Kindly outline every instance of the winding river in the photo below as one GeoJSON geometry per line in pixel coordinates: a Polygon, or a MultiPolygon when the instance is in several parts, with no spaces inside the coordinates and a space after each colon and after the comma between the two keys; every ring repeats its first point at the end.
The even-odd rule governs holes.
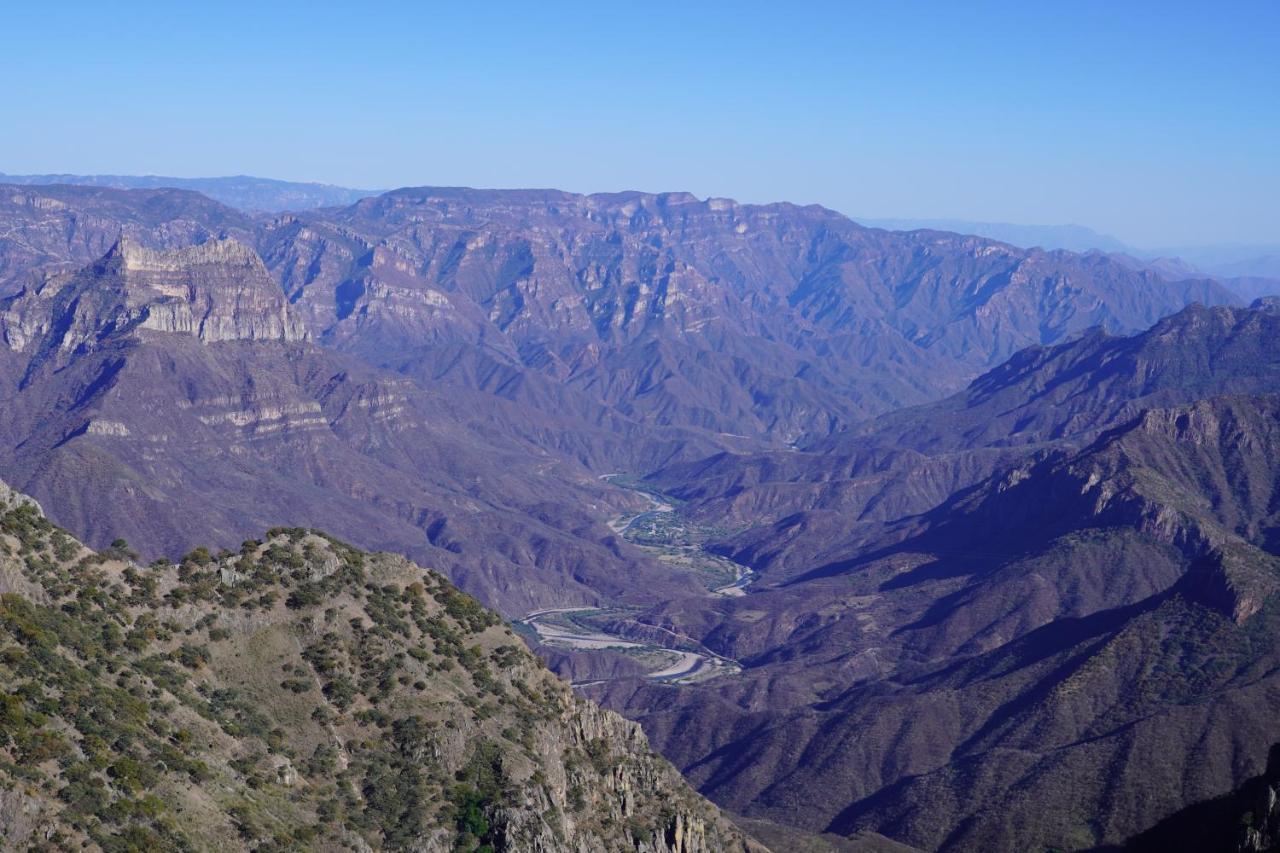
{"type": "Polygon", "coordinates": [[[661,653],[673,659],[670,663],[644,676],[650,680],[669,683],[684,683],[739,671],[737,662],[706,652],[701,652],[626,639],[576,624],[571,617],[577,613],[600,613],[602,608],[588,607],[550,608],[532,612],[516,622],[535,631],[541,644],[554,648],[565,648],[591,651],[612,650],[623,652],[661,653]]]}
{"type": "MultiPolygon", "coordinates": [[[[612,650],[626,654],[664,656],[668,661],[658,669],[649,672],[644,676],[649,680],[666,683],[689,683],[739,671],[740,667],[736,661],[721,657],[709,651],[694,651],[685,647],[638,641],[610,634],[583,624],[573,618],[577,614],[595,614],[607,609],[596,607],[562,607],[540,609],[527,614],[516,622],[536,633],[540,643],[550,647],[594,651],[612,650]]],[[[647,498],[651,505],[647,511],[631,516],[620,516],[609,523],[616,534],[624,537],[639,520],[655,515],[674,512],[675,506],[650,493],[633,489],[647,498]]],[[[708,591],[710,595],[741,596],[754,577],[752,569],[736,564],[737,576],[733,582],[708,591]]],[[[700,553],[700,545],[679,546],[681,550],[700,553]]],[[[581,687],[600,682],[586,682],[574,685],[581,687]]]]}

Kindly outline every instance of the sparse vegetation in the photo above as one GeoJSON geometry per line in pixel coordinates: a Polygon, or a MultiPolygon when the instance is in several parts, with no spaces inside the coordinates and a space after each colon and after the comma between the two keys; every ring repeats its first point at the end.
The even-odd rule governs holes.
{"type": "MultiPolygon", "coordinates": [[[[199,547],[177,562],[138,567],[125,542],[96,555],[47,522],[32,506],[0,506],[0,541],[42,600],[11,592],[0,596],[0,781],[23,789],[56,826],[46,847],[93,845],[105,850],[245,848],[267,851],[367,845],[390,850],[420,847],[424,839],[472,853],[508,849],[521,832],[543,831],[545,814],[525,826],[519,816],[532,785],[546,797],[549,763],[573,762],[578,812],[597,799],[615,746],[592,740],[589,761],[561,720],[577,703],[491,612],[434,573],[387,555],[367,555],[318,533],[284,528],[218,557],[199,547]],[[545,748],[563,742],[564,755],[545,748]]],[[[577,831],[613,839],[622,817],[582,821],[577,831]]]]}

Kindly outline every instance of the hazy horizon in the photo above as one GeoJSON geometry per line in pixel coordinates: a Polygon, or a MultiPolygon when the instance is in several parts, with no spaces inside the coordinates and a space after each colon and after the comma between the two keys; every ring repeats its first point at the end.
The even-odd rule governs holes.
{"type": "Polygon", "coordinates": [[[0,65],[10,80],[14,132],[0,139],[3,172],[188,176],[247,175],[365,188],[408,186],[549,187],[577,192],[677,190],[754,202],[818,203],[856,217],[1084,226],[1136,247],[1275,243],[1280,231],[1280,165],[1279,59],[1270,44],[1280,27],[1280,7],[1269,3],[1240,3],[1229,16],[1188,4],[1115,8],[1095,2],[1045,10],[1004,3],[961,9],[926,3],[863,10],[824,2],[783,14],[763,5],[648,6],[645,14],[568,3],[534,11],[498,3],[477,14],[385,4],[360,17],[306,6],[234,4],[209,11],[146,6],[107,14],[92,4],[68,3],[50,11],[21,8],[8,15],[13,40],[0,65]]]}

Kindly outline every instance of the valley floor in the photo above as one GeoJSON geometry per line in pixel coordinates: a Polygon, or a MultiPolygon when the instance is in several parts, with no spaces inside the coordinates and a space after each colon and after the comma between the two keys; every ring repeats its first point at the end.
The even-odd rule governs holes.
{"type": "MultiPolygon", "coordinates": [[[[545,647],[580,651],[621,653],[645,669],[645,678],[655,682],[690,684],[740,672],[742,667],[735,661],[716,654],[690,638],[673,634],[660,640],[630,635],[620,627],[627,625],[633,613],[626,608],[564,607],[533,610],[514,624],[545,647]]],[[[688,529],[680,519],[675,505],[665,496],[637,487],[621,476],[609,476],[611,482],[647,497],[651,508],[638,514],[618,516],[608,524],[617,534],[661,561],[684,568],[696,575],[712,596],[742,596],[755,575],[750,568],[704,550],[699,541],[701,531],[688,529]]],[[[592,679],[574,683],[578,687],[591,686],[607,679],[592,679]]]]}

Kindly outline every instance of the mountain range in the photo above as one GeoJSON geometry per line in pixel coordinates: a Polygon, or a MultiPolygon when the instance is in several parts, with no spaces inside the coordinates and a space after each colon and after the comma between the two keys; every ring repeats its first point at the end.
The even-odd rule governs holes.
{"type": "MultiPolygon", "coordinates": [[[[1137,249],[1113,237],[1080,225],[1032,225],[952,219],[900,219],[853,217],[858,222],[869,227],[895,231],[933,230],[979,236],[1021,247],[1039,247],[1050,250],[1059,249],[1082,253],[1093,251],[1128,256],[1157,267],[1171,263],[1181,266],[1190,275],[1208,275],[1227,280],[1253,280],[1240,283],[1246,297],[1280,294],[1280,247],[1274,245],[1174,246],[1152,249],[1137,249]]],[[[8,175],[0,172],[0,183],[27,185],[70,185],[133,189],[179,188],[195,191],[231,207],[251,213],[267,213],[344,206],[381,192],[310,182],[296,182],[246,176],[187,178],[153,176],[50,174],[8,175]]]]}
{"type": "Polygon", "coordinates": [[[1188,303],[1231,304],[1236,297],[1208,279],[1173,282],[1097,255],[1029,252],[968,236],[866,230],[822,208],[755,207],[682,195],[581,196],[539,191],[402,190],[334,211],[253,218],[181,190],[22,187],[6,192],[0,267],[13,270],[0,312],[0,374],[13,383],[13,401],[0,425],[8,478],[51,508],[56,518],[100,547],[121,534],[148,556],[183,552],[201,542],[231,546],[265,524],[309,521],[372,547],[393,548],[436,564],[509,616],[541,606],[645,595],[627,581],[643,563],[664,596],[688,581],[611,542],[603,521],[636,501],[598,479],[616,471],[639,474],[727,449],[781,447],[829,435],[870,415],[939,396],[1026,344],[1058,341],[1099,323],[1118,332],[1139,328],[1188,303]]]}
{"type": "Polygon", "coordinates": [[[854,220],[868,227],[899,231],[934,230],[970,234],[1025,247],[1037,246],[1049,249],[1061,249],[1082,253],[1096,250],[1110,253],[1137,254],[1137,250],[1116,238],[1081,225],[1024,225],[1000,222],[985,222],[957,219],[941,219],[871,218],[855,216],[854,220]]]}
{"type": "Polygon", "coordinates": [[[240,545],[266,528],[321,528],[360,547],[398,552],[443,574],[509,619],[580,692],[634,719],[698,789],[783,849],[847,839],[859,849],[1013,849],[1123,845],[1197,802],[1219,797],[1263,772],[1271,743],[1276,575],[1277,310],[1190,270],[1099,252],[1027,249],[970,234],[870,229],[819,206],[757,205],[671,194],[408,188],[308,211],[248,213],[184,189],[0,185],[0,474],[93,548],[124,539],[146,560],[240,545]]]}

